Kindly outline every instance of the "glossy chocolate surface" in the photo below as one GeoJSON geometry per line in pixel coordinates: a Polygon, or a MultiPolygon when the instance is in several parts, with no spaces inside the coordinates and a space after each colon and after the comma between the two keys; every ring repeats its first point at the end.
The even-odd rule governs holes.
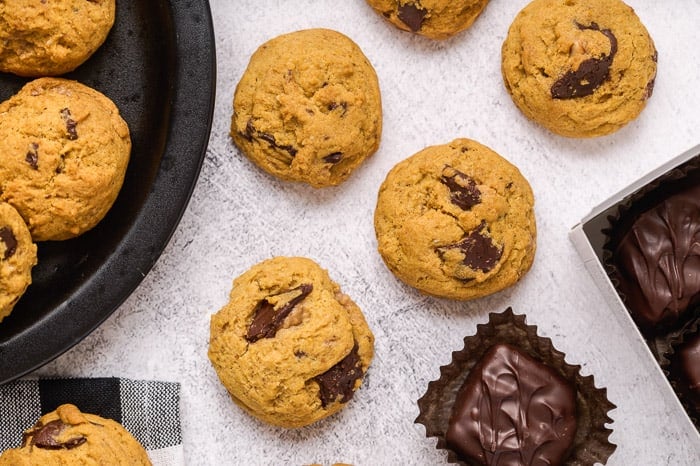
{"type": "Polygon", "coordinates": [[[551,368],[517,349],[504,343],[492,347],[471,371],[460,389],[453,407],[446,435],[447,446],[464,461],[491,466],[553,466],[562,464],[570,451],[577,429],[575,389],[551,368]]]}
{"type": "Polygon", "coordinates": [[[672,364],[673,375],[676,380],[680,390],[690,403],[696,410],[698,415],[700,415],[700,331],[691,336],[677,349],[672,364]]]}
{"type": "Polygon", "coordinates": [[[624,295],[624,300],[634,319],[647,334],[673,325],[687,309],[700,302],[700,185],[674,195],[642,214],[635,220],[630,229],[620,240],[614,252],[613,260],[618,271],[619,289],[624,295]]]}

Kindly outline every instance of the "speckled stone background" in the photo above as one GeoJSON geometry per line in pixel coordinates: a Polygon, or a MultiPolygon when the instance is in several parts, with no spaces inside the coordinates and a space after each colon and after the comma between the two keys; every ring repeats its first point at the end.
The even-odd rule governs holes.
{"type": "Polygon", "coordinates": [[[612,441],[619,445],[608,465],[698,465],[699,444],[697,433],[687,430],[675,404],[659,394],[658,374],[631,332],[610,311],[567,236],[570,229],[597,204],[668,159],[700,143],[700,1],[629,0],[655,40],[659,53],[659,72],[653,97],[639,118],[614,135],[590,140],[574,140],[556,136],[524,118],[511,102],[500,77],[500,48],[513,17],[526,4],[526,0],[492,0],[474,26],[451,40],[435,42],[398,31],[376,14],[363,0],[212,0],[218,63],[216,110],[208,152],[189,207],[165,252],[134,294],[92,335],[34,375],[81,376],[114,376],[179,381],[182,385],[182,423],[186,460],[189,465],[298,465],[341,461],[361,465],[443,465],[446,457],[414,422],[418,399],[451,355],[488,315],[511,306],[533,324],[587,374],[593,374],[615,404],[612,441]],[[376,355],[363,387],[342,413],[299,431],[272,428],[248,416],[231,402],[207,359],[210,315],[226,302],[233,278],[255,263],[275,255],[302,255],[317,260],[362,308],[376,336],[376,355]],[[378,257],[372,221],[378,188],[391,166],[428,145],[445,143],[457,137],[469,137],[486,144],[518,166],[534,188],[539,235],[536,260],[530,273],[515,287],[478,301],[462,303],[425,297],[396,280],[378,257]],[[228,136],[233,90],[251,55],[262,42],[279,34],[309,27],[328,27],[347,34],[359,44],[377,70],[383,95],[384,131],[380,149],[341,187],[319,190],[270,178],[240,155],[228,136]]]}

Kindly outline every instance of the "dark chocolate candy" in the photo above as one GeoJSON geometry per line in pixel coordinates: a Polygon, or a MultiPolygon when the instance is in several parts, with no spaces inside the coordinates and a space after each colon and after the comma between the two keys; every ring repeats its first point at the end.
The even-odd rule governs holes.
{"type": "Polygon", "coordinates": [[[350,353],[344,358],[324,373],[317,376],[313,379],[319,384],[319,395],[323,408],[335,401],[345,403],[352,399],[354,394],[355,382],[363,376],[361,361],[358,354],[358,347],[356,343],[350,353]]]}
{"type": "Polygon", "coordinates": [[[457,243],[447,246],[437,248],[438,254],[441,254],[450,249],[459,249],[464,255],[463,263],[472,270],[479,270],[483,272],[487,272],[493,269],[502,256],[503,249],[494,244],[493,240],[483,232],[486,230],[486,225],[483,221],[478,228],[469,232],[457,243]]]}
{"type": "Polygon", "coordinates": [[[690,336],[686,340],[676,351],[671,363],[672,375],[676,383],[677,388],[688,402],[697,411],[696,415],[700,417],[700,331],[690,336]]]}
{"type": "Polygon", "coordinates": [[[32,429],[24,434],[23,443],[26,447],[27,442],[38,448],[47,449],[72,449],[86,442],[86,438],[82,436],[73,437],[59,442],[58,438],[61,434],[68,426],[58,419],[43,425],[39,424],[35,425],[32,429]]]}
{"type": "Polygon", "coordinates": [[[411,3],[400,5],[398,5],[398,18],[413,32],[418,32],[421,28],[427,13],[427,10],[421,8],[411,3]]]}
{"type": "Polygon", "coordinates": [[[476,184],[475,180],[467,175],[449,166],[444,166],[440,181],[447,186],[450,191],[450,198],[451,202],[466,211],[470,209],[481,202],[481,193],[476,184]]]}
{"type": "Polygon", "coordinates": [[[617,52],[617,40],[614,34],[608,29],[602,29],[593,21],[589,26],[575,23],[579,30],[593,30],[598,31],[607,37],[610,43],[610,53],[599,58],[590,58],[581,62],[577,70],[569,70],[554,83],[551,88],[551,94],[554,99],[569,99],[587,96],[592,94],[599,86],[609,78],[611,65],[617,52]]]}
{"type": "Polygon", "coordinates": [[[569,453],[577,430],[575,389],[553,369],[515,348],[505,344],[497,344],[490,349],[471,371],[458,393],[449,421],[446,437],[447,446],[464,461],[491,466],[553,466],[562,464],[569,453]]]}
{"type": "Polygon", "coordinates": [[[5,226],[0,228],[0,239],[5,245],[4,259],[6,260],[15,254],[17,247],[18,243],[16,238],[10,228],[5,226]]]}
{"type": "Polygon", "coordinates": [[[654,207],[642,213],[634,222],[629,230],[622,236],[613,253],[613,262],[617,270],[618,287],[631,314],[640,327],[646,332],[665,329],[677,322],[686,310],[700,302],[700,185],[669,197],[654,207]]]}
{"type": "Polygon", "coordinates": [[[246,340],[252,343],[262,338],[273,338],[281,326],[285,318],[289,315],[296,305],[308,296],[311,292],[313,288],[312,284],[304,284],[287,291],[264,299],[259,302],[254,312],[252,321],[246,335],[246,340]],[[288,299],[286,302],[274,304],[280,299],[270,299],[273,298],[279,298],[283,295],[288,299]]]}

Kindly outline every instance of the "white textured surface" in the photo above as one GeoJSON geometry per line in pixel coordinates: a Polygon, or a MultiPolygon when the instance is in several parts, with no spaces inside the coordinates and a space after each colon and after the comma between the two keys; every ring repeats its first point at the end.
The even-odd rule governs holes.
{"type": "Polygon", "coordinates": [[[187,465],[296,465],[342,461],[362,465],[390,464],[441,465],[446,457],[413,421],[417,414],[416,401],[450,356],[488,315],[511,306],[533,324],[587,374],[592,373],[615,404],[612,440],[619,445],[609,465],[697,465],[697,438],[656,394],[649,362],[628,350],[631,335],[614,319],[568,238],[568,232],[591,208],[638,177],[700,141],[700,27],[700,1],[629,0],[653,36],[659,52],[659,73],[652,99],[639,119],[611,136],[590,140],[573,140],[555,136],[527,120],[515,109],[501,82],[499,49],[512,19],[526,0],[493,0],[471,29],[446,42],[434,42],[397,31],[372,11],[363,0],[212,0],[218,62],[217,103],[209,150],[189,207],[164,254],[137,290],[103,326],[63,356],[38,371],[40,375],[81,376],[116,376],[170,380],[182,382],[182,424],[187,465]],[[362,389],[342,413],[305,429],[287,430],[269,427],[245,414],[231,402],[206,358],[210,316],[226,302],[232,279],[253,264],[274,255],[303,255],[319,262],[363,310],[376,336],[376,356],[362,389]],[[539,237],[535,266],[519,285],[485,299],[461,303],[424,297],[395,280],[377,254],[372,219],[378,188],[391,166],[427,145],[446,143],[455,137],[469,137],[486,144],[516,164],[531,183],[535,194],[539,237]],[[282,182],[265,175],[237,152],[228,137],[232,92],[250,56],[260,43],[281,33],[312,27],[328,27],[345,33],[358,43],[377,70],[383,95],[384,131],[380,149],[343,186],[323,190],[282,182]]]}

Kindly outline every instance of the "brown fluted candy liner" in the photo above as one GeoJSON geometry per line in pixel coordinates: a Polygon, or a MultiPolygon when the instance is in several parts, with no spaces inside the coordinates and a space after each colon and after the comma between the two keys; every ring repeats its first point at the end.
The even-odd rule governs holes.
{"type": "Polygon", "coordinates": [[[613,421],[607,413],[616,406],[607,399],[606,388],[595,388],[593,376],[581,376],[579,365],[571,365],[565,362],[565,355],[554,348],[550,339],[538,336],[536,326],[527,325],[525,315],[517,315],[509,308],[501,313],[491,313],[488,324],[478,324],[476,335],[464,337],[464,349],[452,353],[452,362],[440,368],[441,375],[439,379],[429,383],[426,392],[418,401],[420,413],[415,422],[425,425],[426,437],[437,437],[437,448],[447,450],[449,462],[469,466],[476,466],[459,458],[456,453],[448,448],[445,438],[452,409],[459,391],[472,369],[494,345],[501,343],[509,344],[548,366],[573,385],[576,392],[576,407],[577,429],[572,448],[564,464],[570,466],[604,464],[617,447],[607,439],[612,431],[605,426],[613,421]]]}
{"type": "Polygon", "coordinates": [[[659,363],[686,412],[698,431],[700,431],[700,393],[694,391],[689,387],[690,381],[684,370],[680,356],[680,351],[686,342],[700,337],[700,318],[696,318],[686,324],[667,341],[668,351],[661,356],[659,363]]]}

